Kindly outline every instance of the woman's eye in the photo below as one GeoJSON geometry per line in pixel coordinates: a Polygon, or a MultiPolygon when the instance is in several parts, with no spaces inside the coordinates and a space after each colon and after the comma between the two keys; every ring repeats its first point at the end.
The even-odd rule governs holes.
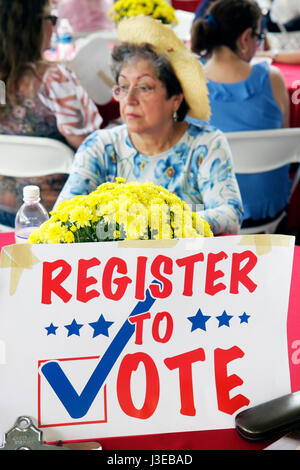
{"type": "Polygon", "coordinates": [[[140,90],[142,90],[144,92],[152,91],[152,87],[151,87],[147,85],[141,85],[139,86],[140,90]]]}

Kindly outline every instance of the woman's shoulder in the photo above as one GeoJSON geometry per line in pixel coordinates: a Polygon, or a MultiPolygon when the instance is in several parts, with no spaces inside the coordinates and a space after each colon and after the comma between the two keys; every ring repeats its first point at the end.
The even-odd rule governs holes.
{"type": "Polygon", "coordinates": [[[279,82],[284,83],[284,78],[282,73],[278,67],[271,65],[269,69],[269,73],[270,77],[271,80],[275,80],[279,82]]]}
{"type": "Polygon", "coordinates": [[[208,123],[203,121],[199,121],[191,117],[187,117],[186,120],[188,122],[188,126],[186,132],[187,137],[195,139],[193,140],[208,141],[212,140],[224,134],[219,129],[212,125],[208,123]]]}
{"type": "Polygon", "coordinates": [[[93,132],[83,141],[78,150],[79,151],[85,151],[90,149],[94,150],[98,148],[100,152],[105,146],[110,145],[114,147],[124,143],[125,145],[128,134],[126,125],[121,124],[116,126],[109,128],[100,129],[93,132]]]}
{"type": "Polygon", "coordinates": [[[263,60],[256,63],[252,64],[252,69],[250,77],[252,81],[262,82],[267,76],[268,78],[273,67],[270,65],[269,61],[265,60],[263,60]]]}

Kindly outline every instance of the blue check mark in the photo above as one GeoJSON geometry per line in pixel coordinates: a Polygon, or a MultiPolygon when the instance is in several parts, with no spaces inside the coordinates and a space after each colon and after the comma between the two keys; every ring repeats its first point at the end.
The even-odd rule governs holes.
{"type": "MultiPolygon", "coordinates": [[[[100,360],[80,395],[78,395],[76,391],[58,363],[54,361],[50,361],[44,364],[41,368],[41,372],[44,376],[69,414],[74,420],[83,417],[88,411],[115,363],[133,334],[135,330],[135,325],[130,323],[128,318],[121,327],[106,351],[100,360]]],[[[145,300],[138,302],[129,316],[130,317],[149,311],[156,299],[151,296],[149,290],[147,290],[145,300]]]]}

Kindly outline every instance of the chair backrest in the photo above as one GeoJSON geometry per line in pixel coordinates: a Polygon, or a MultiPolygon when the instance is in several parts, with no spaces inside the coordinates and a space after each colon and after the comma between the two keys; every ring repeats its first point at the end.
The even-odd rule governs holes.
{"type": "Polygon", "coordinates": [[[70,173],[74,155],[74,151],[65,144],[57,140],[48,138],[39,137],[4,135],[0,135],[0,175],[18,177],[32,177],[58,173],[70,173]]]}
{"type": "Polygon", "coordinates": [[[287,128],[283,129],[251,131],[233,132],[225,134],[231,149],[233,157],[234,169],[237,174],[245,174],[258,173],[276,169],[281,167],[289,163],[293,163],[300,162],[300,128],[287,128]]]}
{"type": "Polygon", "coordinates": [[[81,84],[88,94],[91,99],[97,104],[106,104],[112,99],[112,93],[111,89],[114,84],[114,80],[110,69],[111,59],[111,50],[106,40],[102,37],[101,33],[96,32],[89,35],[78,42],[75,55],[69,63],[69,67],[74,71],[81,84]]]}

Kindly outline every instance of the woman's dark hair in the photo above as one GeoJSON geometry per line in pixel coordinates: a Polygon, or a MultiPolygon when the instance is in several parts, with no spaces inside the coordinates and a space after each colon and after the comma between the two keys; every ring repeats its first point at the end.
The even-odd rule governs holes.
{"type": "Polygon", "coordinates": [[[237,51],[237,39],[247,28],[251,28],[254,33],[257,29],[259,21],[262,16],[261,10],[254,0],[217,0],[210,5],[207,10],[205,18],[200,18],[195,21],[192,26],[191,37],[191,47],[192,51],[201,55],[209,55],[216,47],[224,45],[228,47],[235,52],[237,51]]]}
{"type": "Polygon", "coordinates": [[[6,90],[8,94],[13,94],[17,89],[19,80],[24,70],[33,63],[42,59],[43,29],[43,14],[45,7],[49,4],[49,0],[0,0],[0,79],[6,83],[6,90]]]}
{"type": "MultiPolygon", "coordinates": [[[[174,95],[177,95],[183,92],[182,88],[178,79],[174,72],[172,67],[167,57],[156,53],[151,45],[146,43],[138,45],[130,43],[122,43],[121,45],[115,46],[112,52],[112,70],[116,83],[118,83],[118,78],[123,67],[129,63],[133,63],[138,60],[147,60],[153,67],[159,80],[165,85],[167,93],[167,99],[174,95]]],[[[177,112],[177,117],[178,121],[183,121],[189,108],[184,98],[177,112]]]]}

